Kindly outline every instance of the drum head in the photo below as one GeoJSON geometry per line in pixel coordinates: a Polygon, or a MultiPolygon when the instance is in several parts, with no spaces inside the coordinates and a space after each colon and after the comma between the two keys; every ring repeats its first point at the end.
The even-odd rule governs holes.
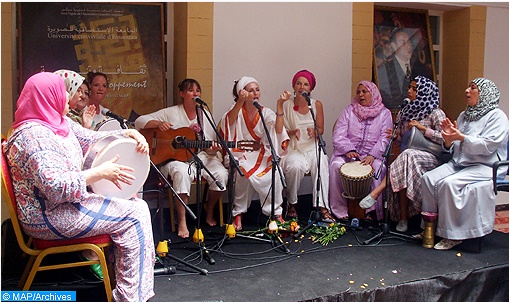
{"type": "Polygon", "coordinates": [[[97,126],[95,128],[96,131],[104,131],[121,130],[122,128],[119,121],[115,119],[107,119],[97,124],[97,126]]]}
{"type": "Polygon", "coordinates": [[[354,179],[368,177],[373,171],[373,169],[371,165],[364,165],[359,161],[353,161],[355,162],[350,162],[343,164],[340,168],[340,173],[343,175],[354,179]]]}
{"type": "MultiPolygon", "coordinates": [[[[95,193],[109,197],[117,197],[127,199],[133,197],[141,188],[147,179],[150,168],[149,154],[142,154],[136,151],[137,143],[133,138],[117,138],[111,142],[104,146],[99,146],[100,150],[95,150],[98,151],[93,160],[90,169],[112,159],[117,153],[120,157],[116,163],[122,165],[128,166],[134,169],[134,172],[128,172],[136,177],[130,185],[124,183],[120,183],[122,190],[118,189],[111,181],[103,179],[94,183],[90,186],[95,193]]],[[[104,140],[112,137],[107,137],[104,140]]]]}

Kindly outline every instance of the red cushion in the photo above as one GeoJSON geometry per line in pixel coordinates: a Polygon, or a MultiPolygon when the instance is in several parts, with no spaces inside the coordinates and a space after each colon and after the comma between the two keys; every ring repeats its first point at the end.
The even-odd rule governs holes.
{"type": "Polygon", "coordinates": [[[73,239],[51,240],[46,240],[33,238],[33,242],[36,249],[44,249],[52,247],[56,247],[76,244],[85,243],[99,244],[111,242],[110,236],[106,234],[101,235],[90,237],[79,238],[73,239]]]}

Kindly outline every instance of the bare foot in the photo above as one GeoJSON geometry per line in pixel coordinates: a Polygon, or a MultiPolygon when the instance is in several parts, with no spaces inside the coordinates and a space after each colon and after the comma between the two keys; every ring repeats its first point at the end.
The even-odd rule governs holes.
{"type": "Polygon", "coordinates": [[[234,227],[236,231],[238,231],[242,230],[241,215],[240,213],[239,215],[235,216],[234,219],[234,227]]]}
{"type": "Polygon", "coordinates": [[[188,238],[189,236],[189,232],[185,221],[178,223],[178,236],[182,238],[188,238]]]}
{"type": "Polygon", "coordinates": [[[204,207],[204,208],[206,212],[206,223],[210,226],[215,226],[217,225],[217,221],[214,218],[214,207],[210,208],[209,203],[206,203],[204,207]]]}
{"type": "Polygon", "coordinates": [[[210,226],[215,226],[217,225],[217,221],[214,219],[213,215],[209,215],[207,212],[206,223],[210,226]]]}

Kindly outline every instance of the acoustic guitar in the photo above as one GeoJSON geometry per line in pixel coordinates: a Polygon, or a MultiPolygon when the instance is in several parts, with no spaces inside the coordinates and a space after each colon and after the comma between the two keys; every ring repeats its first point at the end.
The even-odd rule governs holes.
{"type": "MultiPolygon", "coordinates": [[[[203,149],[211,147],[213,141],[201,140],[196,140],[196,134],[193,129],[186,127],[176,129],[171,129],[167,131],[163,131],[158,128],[145,129],[141,129],[140,132],[146,139],[150,149],[149,154],[153,163],[157,165],[170,160],[174,160],[185,161],[190,160],[193,156],[188,152],[187,147],[195,154],[196,149],[203,149]]],[[[261,143],[257,141],[228,141],[226,143],[228,148],[234,148],[241,149],[245,151],[255,151],[261,149],[261,143]]]]}

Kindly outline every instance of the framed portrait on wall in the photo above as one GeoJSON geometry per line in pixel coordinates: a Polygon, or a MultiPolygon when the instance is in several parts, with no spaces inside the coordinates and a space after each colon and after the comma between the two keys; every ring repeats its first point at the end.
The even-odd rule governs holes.
{"type": "Polygon", "coordinates": [[[166,90],[165,78],[166,68],[164,46],[164,7],[162,3],[74,3],[70,2],[34,3],[18,3],[18,21],[19,41],[18,54],[20,78],[19,83],[20,91],[28,78],[34,74],[42,71],[51,72],[61,69],[68,69],[78,72],[85,77],[90,72],[101,72],[108,77],[108,89],[101,105],[126,118],[134,111],[142,114],[155,111],[165,106],[166,90]]]}
{"type": "Polygon", "coordinates": [[[406,97],[410,81],[418,75],[424,76],[436,82],[436,76],[428,11],[424,10],[407,9],[375,6],[374,15],[374,74],[375,82],[378,86],[385,106],[392,110],[398,109],[406,97]]]}

